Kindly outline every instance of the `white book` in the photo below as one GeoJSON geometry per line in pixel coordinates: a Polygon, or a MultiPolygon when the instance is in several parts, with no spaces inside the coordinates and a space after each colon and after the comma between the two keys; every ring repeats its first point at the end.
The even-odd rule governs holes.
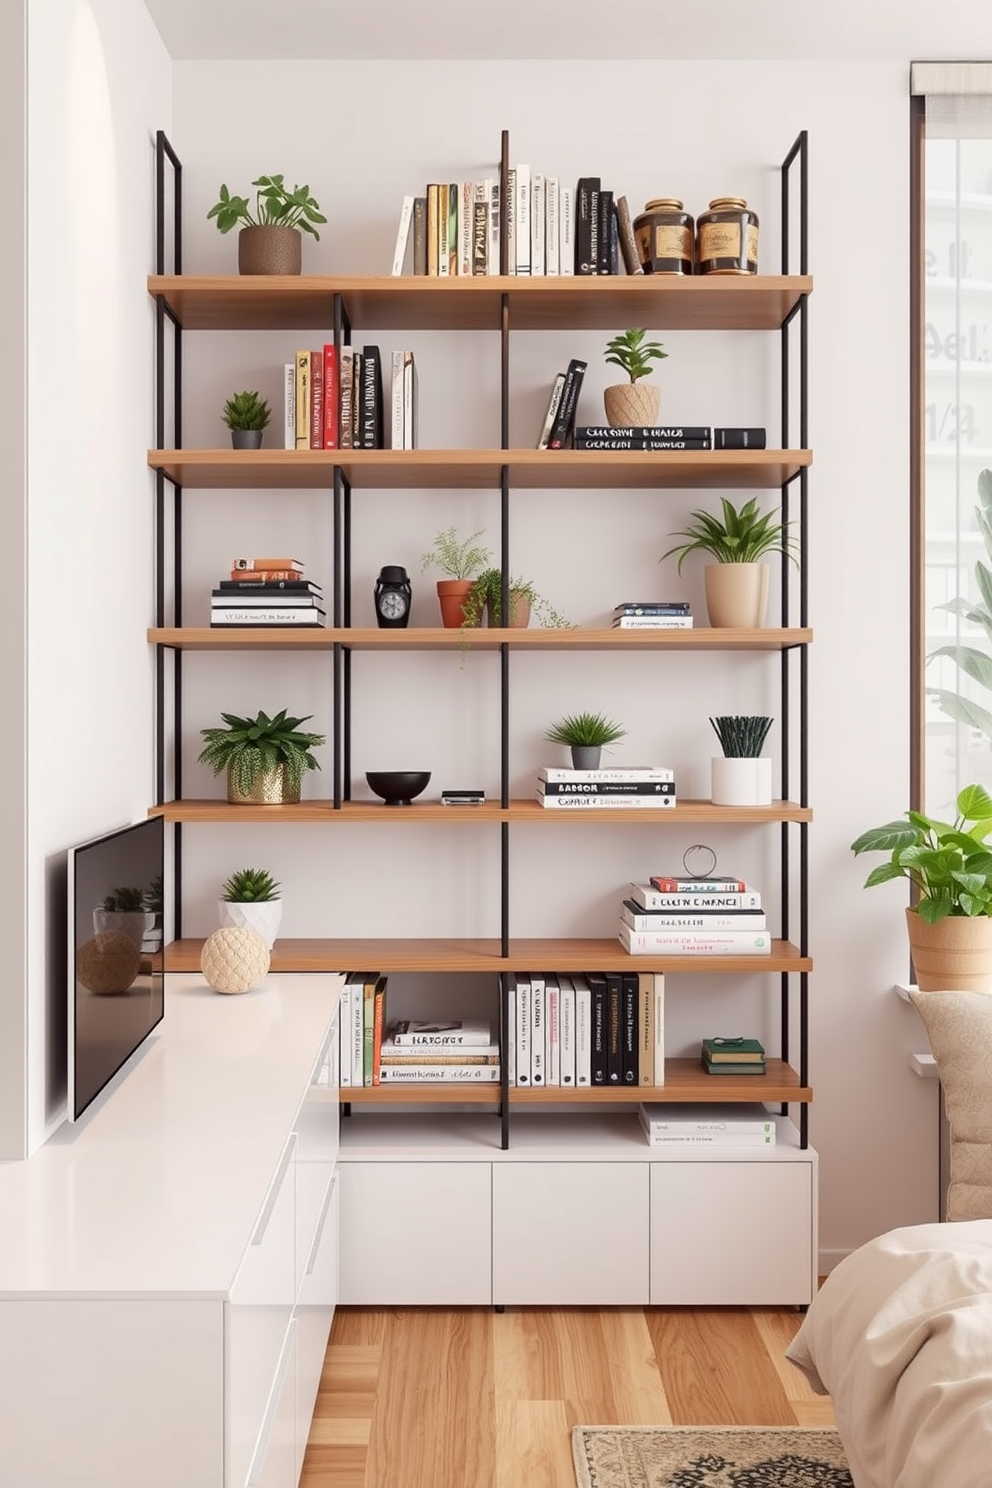
{"type": "Polygon", "coordinates": [[[776,1134],[774,1130],[766,1135],[759,1133],[730,1133],[725,1135],[696,1133],[655,1135],[651,1133],[646,1133],[648,1145],[655,1149],[661,1149],[679,1147],[714,1147],[725,1149],[740,1147],[772,1147],[776,1145],[776,1134]]]}
{"type": "Polygon", "coordinates": [[[507,169],[506,208],[507,253],[506,275],[515,275],[516,267],[517,247],[516,243],[517,233],[516,167],[511,166],[507,169]]]}
{"type": "Polygon", "coordinates": [[[654,1086],[654,972],[639,972],[638,977],[638,1084],[646,1086],[654,1086]]]}
{"type": "Polygon", "coordinates": [[[438,186],[437,245],[437,276],[450,276],[449,228],[449,186],[440,182],[438,186]]]}
{"type": "Polygon", "coordinates": [[[403,352],[398,350],[392,350],[391,358],[391,449],[400,450],[405,449],[404,423],[403,352]]]}
{"type": "Polygon", "coordinates": [[[353,1086],[361,1087],[364,1083],[364,987],[366,975],[362,973],[354,973],[352,979],[351,1034],[351,1066],[353,1086]]]}
{"type": "Polygon", "coordinates": [[[296,371],[295,362],[284,363],[284,449],[296,449],[296,371]]]}
{"type": "Polygon", "coordinates": [[[531,276],[545,276],[545,179],[543,173],[536,172],[532,175],[530,205],[531,229],[531,276]]]}
{"type": "Polygon", "coordinates": [[[699,892],[670,892],[657,890],[650,883],[630,882],[627,897],[644,910],[683,910],[712,912],[722,909],[761,910],[761,895],[758,891],[699,892]]]}
{"type": "Polygon", "coordinates": [[[494,1042],[490,1023],[486,1020],[474,1019],[457,1020],[433,1019],[408,1020],[391,1023],[387,1031],[387,1036],[396,1046],[429,1047],[438,1052],[448,1052],[462,1046],[476,1048],[489,1046],[494,1042]]]}
{"type": "Polygon", "coordinates": [[[537,449],[547,449],[549,446],[551,434],[560,405],[566,379],[565,372],[558,372],[554,380],[544,421],[537,445],[537,449]]]}
{"type": "Polygon", "coordinates": [[[687,932],[725,931],[730,930],[750,931],[767,929],[767,917],[763,911],[727,913],[716,912],[694,914],[690,912],[668,913],[661,911],[642,911],[630,901],[624,901],[621,910],[621,922],[634,931],[647,932],[662,930],[673,930],[687,932]]]}
{"type": "Polygon", "coordinates": [[[714,1103],[693,1104],[642,1103],[638,1109],[639,1120],[646,1130],[660,1134],[693,1134],[714,1135],[737,1134],[765,1135],[776,1132],[776,1120],[760,1105],[740,1102],[714,1103]]]}
{"type": "Polygon", "coordinates": [[[413,351],[404,351],[403,356],[403,408],[404,430],[404,448],[412,450],[418,448],[417,422],[418,400],[418,380],[415,360],[413,351]]]}
{"type": "Polygon", "coordinates": [[[514,272],[518,275],[530,275],[531,269],[530,253],[531,249],[531,173],[529,164],[518,164],[515,168],[515,217],[516,229],[515,233],[516,255],[514,272]]]}
{"type": "Polygon", "coordinates": [[[475,194],[475,183],[462,182],[459,188],[458,221],[459,219],[458,272],[460,276],[471,276],[473,271],[473,227],[475,194]]]}
{"type": "Polygon", "coordinates": [[[630,954],[663,954],[717,956],[769,956],[771,952],[771,936],[765,932],[730,931],[686,932],[673,931],[637,932],[622,924],[618,932],[619,941],[630,954]]]}
{"type": "Polygon", "coordinates": [[[560,1057],[560,1083],[562,1087],[574,1088],[576,1081],[576,991],[572,977],[561,974],[559,978],[559,1015],[560,1035],[559,1039],[560,1057]]]}
{"type": "Polygon", "coordinates": [[[487,254],[487,274],[498,275],[500,271],[500,216],[499,181],[488,177],[484,183],[487,201],[489,208],[487,254]]]}
{"type": "Polygon", "coordinates": [[[562,186],[559,193],[559,274],[563,276],[574,276],[574,188],[562,186]]]}
{"type": "Polygon", "coordinates": [[[441,1046],[400,1044],[391,1039],[383,1039],[380,1048],[380,1057],[392,1063],[432,1063],[438,1060],[467,1063],[474,1063],[480,1060],[490,1061],[500,1053],[499,1043],[495,1042],[483,1045],[465,1044],[454,1046],[441,1046]]]}
{"type": "Polygon", "coordinates": [[[654,1086],[663,1086],[665,1082],[665,978],[663,973],[656,971],[653,975],[654,985],[654,1008],[653,1027],[654,1049],[654,1086]]]}
{"type": "Polygon", "coordinates": [[[546,1024],[545,1055],[546,1072],[545,1085],[559,1087],[561,1083],[560,1026],[560,985],[557,975],[549,973],[546,978],[546,1024]]]}
{"type": "Polygon", "coordinates": [[[319,626],[324,624],[325,612],[322,608],[306,605],[267,607],[256,605],[243,607],[224,604],[211,607],[211,627],[229,626],[234,627],[288,625],[319,626]]]}
{"type": "Polygon", "coordinates": [[[516,1049],[517,1085],[530,1087],[531,1041],[531,990],[529,973],[511,973],[512,986],[516,1004],[516,1049]]]}
{"type": "Polygon", "coordinates": [[[646,796],[569,794],[548,796],[538,789],[535,798],[543,808],[554,810],[590,811],[605,810],[674,810],[678,801],[674,795],[659,796],[655,795],[646,796]]]}
{"type": "Polygon", "coordinates": [[[352,991],[350,977],[346,976],[340,993],[338,1020],[338,1044],[339,1084],[343,1087],[350,1087],[352,1083],[351,1004],[352,991]]]}
{"type": "Polygon", "coordinates": [[[499,1084],[501,1077],[500,1067],[496,1065],[414,1065],[410,1066],[380,1065],[380,1084],[415,1083],[472,1083],[499,1084]]]}
{"type": "Polygon", "coordinates": [[[626,782],[633,783],[674,782],[675,774],[673,768],[657,765],[645,765],[615,768],[578,769],[562,767],[540,767],[537,773],[540,780],[562,783],[581,782],[626,782]]]}
{"type": "Polygon", "coordinates": [[[545,177],[545,275],[559,276],[560,237],[559,221],[559,183],[557,178],[545,177]]]}
{"type": "Polygon", "coordinates": [[[531,994],[531,1086],[542,1087],[546,1084],[546,1054],[545,1045],[546,1005],[545,978],[543,973],[530,972],[531,994]]]}
{"type": "Polygon", "coordinates": [[[572,978],[575,994],[575,1086],[591,1086],[591,991],[585,975],[577,975],[572,978]]]}
{"type": "Polygon", "coordinates": [[[659,617],[637,616],[624,616],[613,620],[611,628],[638,630],[652,630],[684,629],[693,628],[693,616],[673,616],[659,617]]]}
{"type": "Polygon", "coordinates": [[[401,210],[391,272],[392,276],[402,276],[407,249],[413,212],[414,195],[404,195],[401,210]]]}
{"type": "Polygon", "coordinates": [[[513,984],[512,978],[509,978],[507,996],[505,1005],[506,1025],[504,1032],[504,1041],[508,1074],[508,1083],[511,1088],[517,1084],[516,1014],[516,996],[513,984]]]}

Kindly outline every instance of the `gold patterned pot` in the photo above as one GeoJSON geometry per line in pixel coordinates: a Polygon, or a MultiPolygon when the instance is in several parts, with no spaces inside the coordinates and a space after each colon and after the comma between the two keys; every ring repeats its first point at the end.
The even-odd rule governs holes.
{"type": "Polygon", "coordinates": [[[299,784],[293,785],[284,778],[284,767],[280,764],[269,770],[263,771],[257,779],[251,792],[243,793],[236,787],[228,771],[228,802],[235,804],[281,805],[298,803],[300,799],[300,791],[299,784]]]}
{"type": "Polygon", "coordinates": [[[641,381],[637,381],[605,387],[604,400],[607,421],[611,428],[630,428],[640,426],[655,426],[658,422],[660,403],[660,389],[657,385],[641,381]]]}

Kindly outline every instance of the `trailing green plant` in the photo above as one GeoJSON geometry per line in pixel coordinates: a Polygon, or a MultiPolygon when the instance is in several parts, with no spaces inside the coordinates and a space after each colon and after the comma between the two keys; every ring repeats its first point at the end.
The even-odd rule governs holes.
{"type": "Polygon", "coordinates": [[[231,194],[225,184],[221,184],[218,202],[208,211],[207,220],[215,219],[220,232],[224,235],[239,223],[247,227],[274,225],[300,229],[319,239],[314,223],[326,223],[327,218],[320,213],[318,202],[309,194],[309,185],[295,186],[290,190],[284,185],[284,175],[262,175],[251,183],[257,188],[253,210],[247,198],[231,194]]]}
{"type": "Polygon", "coordinates": [[[456,526],[438,532],[431,547],[421,556],[421,572],[434,566],[454,580],[469,580],[491,560],[491,551],[475,542],[485,532],[481,528],[462,541],[458,540],[456,526]]]}
{"type": "Polygon", "coordinates": [[[232,785],[245,796],[251,793],[263,775],[281,765],[285,782],[295,791],[299,788],[304,773],[321,767],[309,750],[325,743],[324,736],[298,730],[312,715],[291,718],[284,709],[271,717],[261,710],[254,719],[226,713],[221,714],[227,726],[206,728],[199,731],[207,741],[197,760],[210,766],[216,776],[227,769],[232,785]]]}
{"type": "Polygon", "coordinates": [[[546,740],[570,746],[587,747],[602,747],[625,736],[627,731],[623,726],[600,713],[582,712],[573,715],[566,715],[548,729],[544,736],[546,740]]]}
{"type": "MultiPolygon", "coordinates": [[[[474,628],[479,626],[488,607],[491,625],[498,627],[502,624],[502,575],[498,568],[488,568],[476,577],[462,607],[464,617],[463,628],[474,628]]],[[[508,583],[510,617],[515,617],[517,604],[521,598],[530,604],[532,614],[547,628],[569,628],[570,623],[545,600],[540,596],[531,582],[511,577],[508,583]]]]}
{"type": "Polygon", "coordinates": [[[225,423],[231,430],[263,430],[269,423],[271,412],[268,402],[253,390],[246,390],[234,394],[225,401],[222,417],[225,423]]]}
{"type": "Polygon", "coordinates": [[[762,513],[758,509],[757,498],[751,497],[738,509],[729,498],[722,497],[722,518],[700,509],[691,513],[692,519],[685,529],[669,535],[681,537],[686,540],[667,550],[659,562],[678,553],[678,573],[689,554],[696,551],[708,552],[718,563],[752,563],[771,552],[779,552],[796,562],[796,541],[786,530],[793,524],[777,521],[778,510],[762,513]]]}
{"type": "Polygon", "coordinates": [[[104,898],[102,909],[108,912],[130,913],[143,911],[145,907],[145,894],[141,888],[133,887],[122,887],[114,890],[104,898]]]}
{"type": "Polygon", "coordinates": [[[890,860],[872,870],[865,882],[865,888],[897,878],[908,879],[919,890],[918,913],[923,920],[932,924],[949,916],[964,917],[992,915],[992,851],[983,845],[992,830],[992,797],[983,786],[969,784],[956,796],[957,819],[950,824],[914,811],[905,812],[905,818],[866,831],[850,846],[856,856],[869,851],[889,852],[890,860]]]}
{"type": "Polygon", "coordinates": [[[267,870],[247,868],[235,872],[225,881],[220,898],[227,902],[248,903],[268,902],[280,899],[279,889],[280,885],[267,870]]]}
{"type": "MultiPolygon", "coordinates": [[[[992,693],[992,560],[992,470],[986,468],[978,476],[977,486],[979,501],[975,508],[978,528],[983,539],[987,561],[976,560],[974,572],[979,598],[974,601],[958,597],[938,607],[957,615],[983,632],[988,649],[983,651],[974,646],[954,644],[940,646],[927,656],[927,664],[942,658],[950,658],[965,676],[992,693]]],[[[927,695],[945,715],[957,722],[980,730],[987,738],[992,739],[992,711],[950,689],[928,688],[927,695]]]]}
{"type": "Polygon", "coordinates": [[[605,358],[607,363],[619,366],[627,375],[632,383],[648,375],[652,371],[651,361],[665,359],[668,355],[658,341],[645,342],[646,330],[634,328],[619,334],[607,342],[605,358]]]}
{"type": "Polygon", "coordinates": [[[724,756],[731,758],[758,758],[773,721],[768,717],[731,715],[712,717],[709,720],[720,742],[724,756]]]}

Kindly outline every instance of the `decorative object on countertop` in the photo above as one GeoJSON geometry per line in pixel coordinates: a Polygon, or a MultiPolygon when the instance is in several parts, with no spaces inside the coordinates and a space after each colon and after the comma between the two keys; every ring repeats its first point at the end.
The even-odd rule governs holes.
{"type": "Polygon", "coordinates": [[[660,388],[655,384],[641,382],[650,374],[652,361],[664,359],[668,356],[659,342],[645,341],[646,329],[632,328],[611,338],[607,344],[605,359],[608,364],[618,366],[628,375],[629,383],[610,385],[604,391],[604,403],[607,421],[611,428],[657,425],[660,407],[660,388]]]}
{"type": "Polygon", "coordinates": [[[409,624],[412,595],[412,588],[407,570],[400,565],[384,565],[376,579],[373,596],[377,623],[380,628],[406,628],[409,624]]]}
{"type": "Polygon", "coordinates": [[[485,529],[479,529],[460,542],[454,525],[437,534],[431,547],[421,556],[421,572],[433,567],[438,568],[449,577],[437,581],[436,585],[443,626],[447,628],[458,628],[465,622],[464,606],[472,587],[474,577],[492,558],[491,550],[478,544],[476,540],[483,535],[485,529]]]}
{"type": "Polygon", "coordinates": [[[634,219],[633,229],[640,261],[645,273],[662,274],[691,275],[693,270],[695,239],[693,216],[685,211],[681,199],[661,197],[647,201],[643,212],[634,219]]]}
{"type": "Polygon", "coordinates": [[[371,790],[383,799],[384,805],[398,807],[409,806],[414,798],[423,792],[431,779],[431,771],[394,770],[378,770],[366,772],[366,780],[371,790]]]}
{"type": "Polygon", "coordinates": [[[208,764],[216,775],[226,769],[228,780],[228,800],[233,803],[275,805],[299,802],[302,778],[305,772],[321,768],[310,750],[325,743],[324,736],[300,731],[298,727],[312,716],[290,717],[284,709],[271,718],[261,710],[253,719],[222,712],[227,728],[211,727],[200,731],[206,742],[197,762],[208,764]]]}
{"type": "Polygon", "coordinates": [[[570,747],[573,769],[599,769],[602,748],[626,735],[626,728],[600,713],[582,712],[574,715],[566,715],[548,729],[543,737],[547,740],[570,747]]]}
{"type": "Polygon", "coordinates": [[[711,199],[708,211],[700,214],[697,220],[696,272],[700,274],[757,274],[759,225],[757,214],[748,208],[745,198],[727,196],[711,199]]]}
{"type": "Polygon", "coordinates": [[[678,573],[689,554],[698,551],[710,554],[717,561],[704,567],[704,584],[710,625],[717,628],[759,628],[764,625],[769,593],[769,569],[758,560],[768,553],[779,552],[795,561],[796,540],[786,530],[793,524],[777,521],[778,510],[760,513],[756,496],[750,498],[738,509],[730,499],[721,497],[722,516],[718,517],[703,510],[694,510],[686,528],[673,534],[686,540],[663,553],[661,561],[678,554],[678,573]]]}
{"type": "Polygon", "coordinates": [[[209,986],[216,992],[227,994],[238,994],[246,992],[257,986],[267,974],[270,964],[270,953],[261,935],[251,928],[229,926],[217,930],[206,939],[201,954],[200,969],[209,986]]]}
{"type": "Polygon", "coordinates": [[[245,390],[234,394],[226,400],[223,410],[223,420],[231,432],[232,447],[236,449],[256,449],[261,447],[264,430],[270,419],[270,406],[255,390],[245,390]]]}
{"type": "Polygon", "coordinates": [[[224,235],[240,222],[242,226],[238,241],[239,273],[246,275],[268,274],[299,275],[302,267],[301,232],[307,232],[319,241],[319,234],[313,224],[327,221],[306,185],[293,187],[291,191],[284,185],[284,175],[262,175],[251,183],[257,188],[254,211],[247,198],[231,195],[226,184],[221,184],[219,199],[207,214],[208,220],[215,219],[220,232],[224,235]]]}
{"type": "Polygon", "coordinates": [[[772,795],[772,760],[761,756],[760,752],[772,723],[770,718],[744,715],[711,717],[710,722],[720,742],[724,754],[711,758],[711,799],[714,804],[734,806],[771,804],[772,795]]]}
{"type": "Polygon", "coordinates": [[[279,891],[280,886],[267,870],[248,868],[236,871],[224,883],[219,904],[220,926],[248,927],[256,931],[263,939],[267,948],[271,950],[278,932],[282,914],[282,901],[279,891]]]}

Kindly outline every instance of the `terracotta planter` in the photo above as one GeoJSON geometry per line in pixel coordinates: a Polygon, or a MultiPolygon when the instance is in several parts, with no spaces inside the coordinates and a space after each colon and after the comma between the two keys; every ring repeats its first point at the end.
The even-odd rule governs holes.
{"type": "Polygon", "coordinates": [[[759,628],[764,625],[769,593],[769,567],[761,563],[716,563],[704,567],[704,581],[707,609],[710,625],[717,628],[759,628]]]}
{"type": "Polygon", "coordinates": [[[461,628],[464,621],[464,603],[473,586],[473,580],[451,580],[437,581],[436,589],[441,613],[442,625],[446,628],[461,628]]]}
{"type": "Polygon", "coordinates": [[[611,428],[629,428],[637,426],[652,426],[658,424],[660,405],[660,387],[641,380],[636,382],[609,386],[604,391],[604,402],[607,421],[611,428]]]}
{"type": "Polygon", "coordinates": [[[932,925],[921,919],[915,909],[906,908],[906,917],[916,982],[921,992],[950,990],[984,992],[992,991],[992,917],[949,916],[932,925]]]}
{"type": "Polygon", "coordinates": [[[298,229],[274,225],[241,228],[238,243],[239,272],[244,275],[300,275],[302,266],[302,235],[298,229]]]}
{"type": "Polygon", "coordinates": [[[228,801],[233,804],[250,804],[271,805],[294,804],[300,801],[300,791],[298,786],[294,788],[285,781],[283,765],[278,765],[271,770],[263,772],[256,782],[253,790],[249,793],[242,793],[237,789],[228,772],[228,801]]]}

